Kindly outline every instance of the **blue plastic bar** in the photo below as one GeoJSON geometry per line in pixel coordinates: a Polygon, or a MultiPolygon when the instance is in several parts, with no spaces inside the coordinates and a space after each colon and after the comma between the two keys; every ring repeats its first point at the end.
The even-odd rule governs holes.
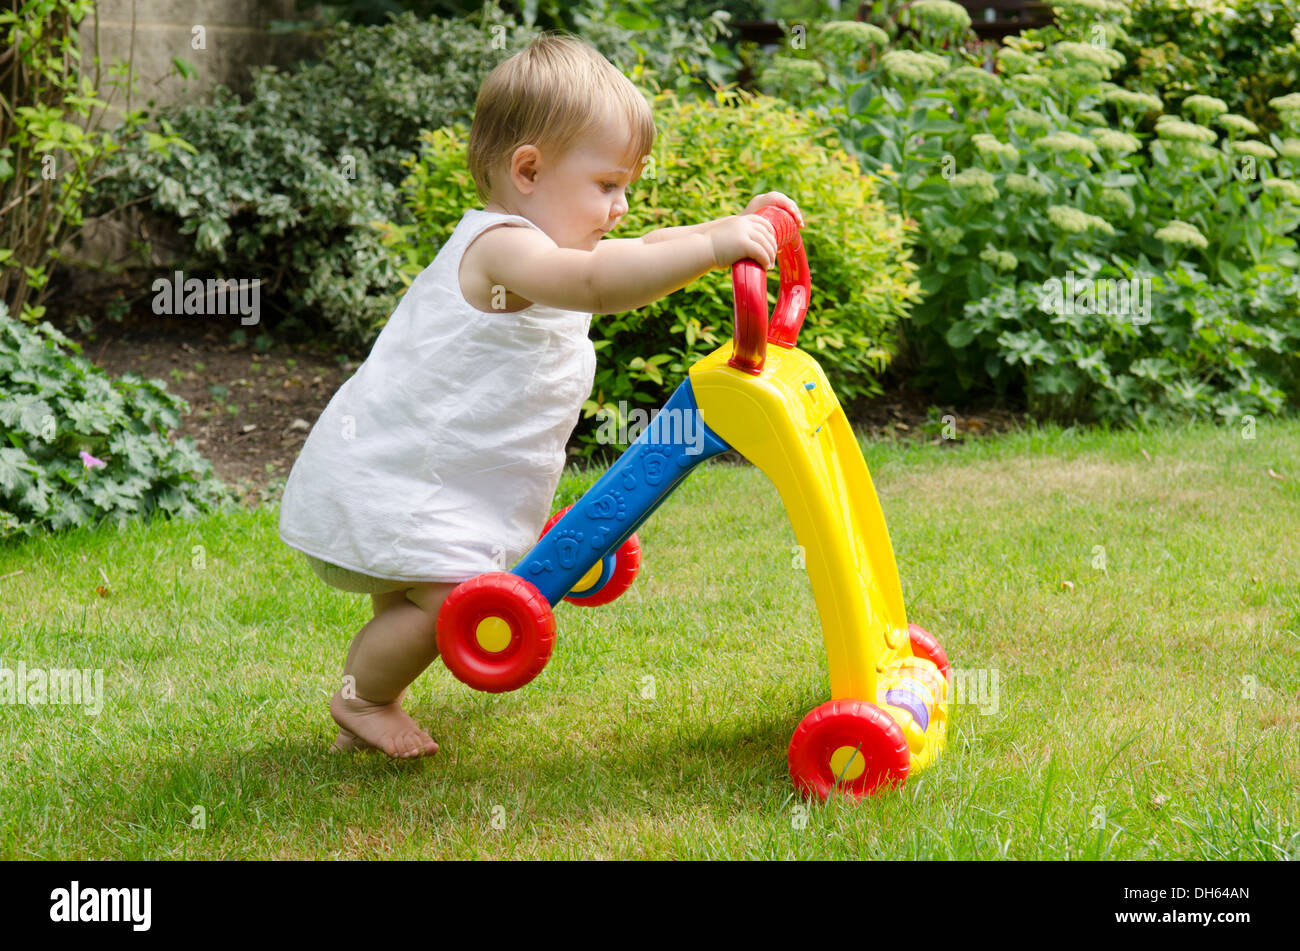
{"type": "Polygon", "coordinates": [[[593,594],[613,570],[614,553],[698,464],[731,448],[704,423],[687,377],[637,438],[555,526],[510,571],[536,586],[553,608],[597,562],[605,562],[598,582],[590,590],[593,594]]]}

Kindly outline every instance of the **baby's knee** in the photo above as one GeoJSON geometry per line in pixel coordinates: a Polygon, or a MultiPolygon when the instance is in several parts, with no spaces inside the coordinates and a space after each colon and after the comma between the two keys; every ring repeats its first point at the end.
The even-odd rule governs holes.
{"type": "Polygon", "coordinates": [[[456,583],[427,582],[415,585],[405,591],[407,600],[419,607],[426,615],[431,625],[436,624],[437,617],[443,603],[449,594],[457,587],[456,583]]]}

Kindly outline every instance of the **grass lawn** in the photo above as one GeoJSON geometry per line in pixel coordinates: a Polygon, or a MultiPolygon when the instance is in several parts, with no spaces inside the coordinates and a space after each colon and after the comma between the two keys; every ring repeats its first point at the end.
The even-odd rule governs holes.
{"type": "MultiPolygon", "coordinates": [[[[787,776],[786,746],[801,717],[830,696],[820,630],[807,576],[795,566],[793,533],[774,487],[755,469],[706,462],[640,531],[645,557],[639,581],[619,603],[593,610],[561,605],[556,653],[538,680],[512,695],[479,695],[455,681],[439,661],[415,682],[406,706],[442,745],[437,756],[415,762],[326,752],[336,730],[326,711],[352,634],[369,617],[369,599],[327,589],[277,537],[274,506],[179,523],[73,533],[0,548],[0,668],[103,668],[103,711],[49,704],[0,706],[0,858],[751,858],[1300,858],[1300,422],[1261,421],[1251,440],[1236,426],[1116,433],[1039,429],[953,446],[875,443],[865,449],[895,545],[909,617],[941,640],[955,668],[985,672],[986,692],[954,707],[946,754],[902,788],[868,801],[801,805],[787,776]]],[[[567,473],[556,504],[571,502],[598,473],[567,473]]]]}

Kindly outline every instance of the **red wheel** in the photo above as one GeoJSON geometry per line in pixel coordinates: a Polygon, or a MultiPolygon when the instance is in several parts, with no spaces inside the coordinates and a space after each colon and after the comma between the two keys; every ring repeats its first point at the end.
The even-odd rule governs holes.
{"type": "MultiPolygon", "coordinates": [[[[634,532],[615,552],[613,569],[605,583],[587,595],[567,595],[563,600],[578,606],[595,607],[610,603],[628,590],[638,574],[641,558],[641,550],[638,536],[634,532]]],[[[571,504],[554,513],[542,529],[539,540],[572,508],[571,504]]],[[[599,577],[601,564],[600,562],[587,574],[595,576],[588,583],[592,583],[599,577]]],[[[578,584],[589,579],[585,577],[578,584]]]]}
{"type": "Polygon", "coordinates": [[[802,792],[826,799],[837,789],[858,798],[869,795],[883,786],[901,785],[906,780],[910,765],[910,751],[899,723],[875,704],[859,700],[837,700],[823,703],[806,716],[792,736],[788,756],[791,777],[802,792]]]}
{"type": "Polygon", "coordinates": [[[641,550],[638,536],[634,533],[616,550],[614,568],[606,582],[598,588],[594,594],[584,597],[574,595],[566,596],[565,600],[576,605],[591,607],[607,604],[615,600],[630,588],[638,573],[641,559],[641,550]]]}
{"type": "Polygon", "coordinates": [[[909,634],[913,655],[932,661],[946,679],[951,686],[951,669],[946,653],[936,638],[919,625],[908,624],[909,634]]]}
{"type": "Polygon", "coordinates": [[[549,602],[533,585],[513,574],[492,572],[480,575],[457,586],[445,600],[437,617],[437,646],[446,666],[458,680],[476,689],[489,692],[506,692],[524,686],[538,675],[548,662],[554,645],[555,623],[549,602]]]}

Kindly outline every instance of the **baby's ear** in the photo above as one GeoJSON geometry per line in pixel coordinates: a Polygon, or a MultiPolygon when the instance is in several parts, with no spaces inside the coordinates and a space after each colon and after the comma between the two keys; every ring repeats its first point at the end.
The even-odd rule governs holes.
{"type": "Polygon", "coordinates": [[[507,171],[510,179],[518,190],[525,193],[531,192],[535,184],[535,177],[541,162],[541,154],[535,145],[526,144],[518,147],[512,155],[507,171]]]}

